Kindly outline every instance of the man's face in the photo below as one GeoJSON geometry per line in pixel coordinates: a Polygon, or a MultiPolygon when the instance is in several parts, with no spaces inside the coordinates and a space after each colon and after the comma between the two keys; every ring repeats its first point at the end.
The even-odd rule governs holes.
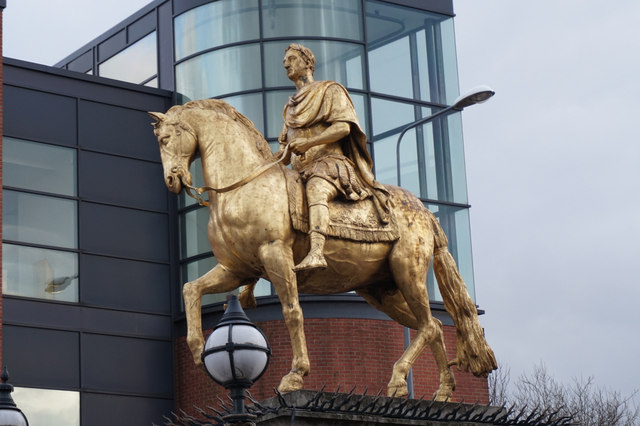
{"type": "Polygon", "coordinates": [[[307,73],[308,66],[306,62],[299,52],[295,50],[291,49],[286,52],[283,62],[283,64],[287,74],[287,76],[290,80],[295,81],[307,73]]]}

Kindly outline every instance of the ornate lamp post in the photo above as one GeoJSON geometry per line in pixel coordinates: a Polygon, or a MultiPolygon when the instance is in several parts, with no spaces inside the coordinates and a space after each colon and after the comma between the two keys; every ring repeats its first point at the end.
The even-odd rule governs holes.
{"type": "Polygon", "coordinates": [[[447,107],[427,117],[418,120],[406,126],[401,132],[398,138],[396,146],[396,159],[397,181],[397,185],[401,187],[400,154],[400,143],[405,133],[409,130],[417,126],[431,121],[438,117],[452,113],[461,111],[468,106],[484,102],[493,96],[495,93],[489,86],[478,86],[467,93],[460,96],[455,100],[453,105],[447,107]]]}
{"type": "Polygon", "coordinates": [[[10,394],[13,392],[13,386],[7,382],[9,378],[8,371],[5,365],[0,376],[2,382],[0,385],[0,425],[5,426],[28,426],[29,424],[27,418],[21,410],[17,407],[10,394]]]}
{"type": "Polygon", "coordinates": [[[237,296],[233,295],[229,301],[228,306],[222,318],[206,341],[202,357],[206,369],[212,379],[217,383],[229,389],[233,403],[233,413],[223,418],[226,423],[250,425],[254,424],[255,416],[245,412],[244,400],[245,396],[245,389],[249,388],[266,370],[271,353],[271,350],[263,333],[251,322],[242,309],[237,296]]]}

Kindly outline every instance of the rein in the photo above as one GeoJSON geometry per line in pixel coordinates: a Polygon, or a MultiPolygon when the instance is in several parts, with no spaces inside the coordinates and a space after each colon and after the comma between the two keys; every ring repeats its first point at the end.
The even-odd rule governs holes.
{"type": "Polygon", "coordinates": [[[283,160],[287,155],[289,146],[288,143],[279,159],[261,166],[256,169],[250,174],[244,178],[228,186],[220,188],[214,188],[209,186],[195,187],[184,181],[184,176],[180,176],[181,182],[187,194],[198,201],[199,205],[204,206],[209,206],[209,199],[208,201],[199,196],[206,191],[213,191],[217,193],[223,193],[231,191],[244,185],[259,176],[273,166],[283,161],[283,160]],[[192,189],[196,194],[191,193],[192,189]]]}

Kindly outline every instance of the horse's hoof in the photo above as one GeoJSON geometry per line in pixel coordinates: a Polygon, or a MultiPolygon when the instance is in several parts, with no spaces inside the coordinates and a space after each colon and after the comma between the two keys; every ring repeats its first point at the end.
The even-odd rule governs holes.
{"type": "Polygon", "coordinates": [[[407,396],[409,392],[408,391],[408,386],[405,380],[404,383],[402,383],[394,385],[389,384],[387,387],[387,396],[390,397],[398,397],[398,398],[407,396]]]}
{"type": "Polygon", "coordinates": [[[282,379],[278,388],[279,393],[287,393],[303,389],[303,379],[302,375],[294,372],[290,372],[285,376],[282,379]]]}
{"type": "Polygon", "coordinates": [[[436,401],[441,402],[445,402],[449,401],[452,395],[453,390],[447,386],[448,387],[444,387],[440,386],[440,387],[434,394],[433,399],[436,401]]]}

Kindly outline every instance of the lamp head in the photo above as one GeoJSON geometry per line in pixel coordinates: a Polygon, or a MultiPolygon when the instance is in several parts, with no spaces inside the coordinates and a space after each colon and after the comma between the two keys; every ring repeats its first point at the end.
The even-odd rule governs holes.
{"type": "Polygon", "coordinates": [[[496,93],[490,87],[485,85],[475,87],[468,92],[458,97],[454,102],[454,107],[461,110],[468,106],[484,102],[493,96],[496,93]]]}
{"type": "Polygon", "coordinates": [[[266,371],[271,351],[265,336],[247,317],[238,300],[234,294],[229,301],[227,308],[221,320],[206,341],[202,357],[206,370],[214,381],[227,388],[239,387],[248,388],[266,371]]]}

